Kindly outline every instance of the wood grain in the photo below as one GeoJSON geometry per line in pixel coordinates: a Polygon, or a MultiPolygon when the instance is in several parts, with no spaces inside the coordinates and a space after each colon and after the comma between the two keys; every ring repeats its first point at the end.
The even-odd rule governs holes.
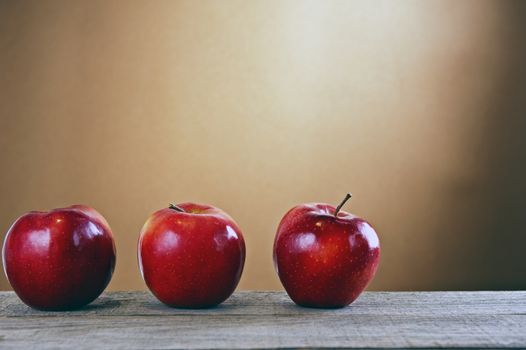
{"type": "Polygon", "coordinates": [[[12,292],[0,292],[0,349],[50,348],[123,349],[149,348],[162,349],[191,348],[307,348],[313,347],[350,348],[472,348],[526,348],[526,292],[516,292],[375,292],[365,293],[349,307],[337,310],[306,309],[295,306],[283,292],[238,292],[220,307],[202,310],[175,309],[164,306],[147,292],[120,292],[104,294],[95,302],[81,310],[68,312],[44,312],[31,309],[20,302],[12,292]]]}

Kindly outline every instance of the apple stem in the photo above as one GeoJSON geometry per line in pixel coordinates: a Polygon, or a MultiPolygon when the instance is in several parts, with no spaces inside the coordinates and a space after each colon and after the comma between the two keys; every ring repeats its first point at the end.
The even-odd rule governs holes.
{"type": "Polygon", "coordinates": [[[185,210],[178,206],[172,203],[169,204],[169,209],[171,209],[175,210],[179,212],[185,212],[185,210]]]}
{"type": "Polygon", "coordinates": [[[345,197],[341,203],[336,207],[335,211],[334,216],[337,217],[340,210],[343,206],[352,196],[352,194],[351,193],[347,193],[345,197]]]}

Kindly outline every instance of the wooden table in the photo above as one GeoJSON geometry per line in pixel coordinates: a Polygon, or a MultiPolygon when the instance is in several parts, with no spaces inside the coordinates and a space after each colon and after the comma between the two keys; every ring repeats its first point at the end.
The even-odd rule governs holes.
{"type": "Polygon", "coordinates": [[[335,348],[424,348],[453,347],[526,348],[526,291],[511,292],[366,292],[349,307],[337,310],[306,309],[295,306],[283,292],[238,292],[222,305],[216,308],[201,310],[172,309],[163,305],[147,292],[123,292],[107,293],[82,310],[69,312],[44,312],[33,310],[21,303],[12,292],[0,292],[0,349],[58,348],[115,349],[152,348],[158,349],[177,348],[288,348],[328,347],[335,348]]]}

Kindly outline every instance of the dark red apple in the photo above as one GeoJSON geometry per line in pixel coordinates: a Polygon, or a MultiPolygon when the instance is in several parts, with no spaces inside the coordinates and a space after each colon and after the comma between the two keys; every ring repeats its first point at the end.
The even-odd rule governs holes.
{"type": "Polygon", "coordinates": [[[189,203],[183,203],[160,210],[152,214],[145,224],[141,232],[138,244],[138,260],[142,276],[148,287],[161,302],[173,307],[200,308],[218,305],[229,297],[235,289],[241,277],[245,259],[245,245],[241,230],[231,217],[221,210],[212,206],[189,203]]]}
{"type": "Polygon", "coordinates": [[[274,264],[280,279],[289,296],[296,304],[309,307],[336,308],[347,306],[357,298],[374,276],[379,263],[380,253],[379,239],[374,229],[366,221],[340,209],[351,196],[349,193],[337,208],[328,204],[314,203],[298,205],[290,210],[280,222],[274,242],[274,264]]]}
{"type": "Polygon", "coordinates": [[[92,208],[80,204],[65,208],[55,209],[48,212],[32,211],[18,218],[8,231],[3,246],[3,264],[6,275],[13,289],[23,302],[34,308],[48,310],[68,310],[81,307],[91,302],[101,294],[110,281],[115,265],[115,247],[112,232],[104,217],[92,208]]]}

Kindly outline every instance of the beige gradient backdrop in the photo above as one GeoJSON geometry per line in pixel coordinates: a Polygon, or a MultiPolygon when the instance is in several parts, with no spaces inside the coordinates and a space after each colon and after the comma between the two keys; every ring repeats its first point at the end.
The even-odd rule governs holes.
{"type": "MultiPolygon", "coordinates": [[[[295,204],[308,201],[338,202],[348,190],[355,195],[346,209],[369,220],[378,229],[383,249],[381,267],[370,289],[495,289],[526,288],[526,103],[526,7],[524,2],[488,1],[210,1],[119,1],[0,1],[0,230],[4,235],[13,220],[26,211],[83,203],[96,207],[109,221],[116,237],[119,258],[110,289],[143,289],[135,257],[137,234],[149,214],[172,201],[197,201],[219,206],[234,216],[245,233],[248,255],[240,289],[280,289],[270,258],[274,233],[282,214],[295,204]]],[[[0,288],[10,288],[2,275],[0,288]]]]}

